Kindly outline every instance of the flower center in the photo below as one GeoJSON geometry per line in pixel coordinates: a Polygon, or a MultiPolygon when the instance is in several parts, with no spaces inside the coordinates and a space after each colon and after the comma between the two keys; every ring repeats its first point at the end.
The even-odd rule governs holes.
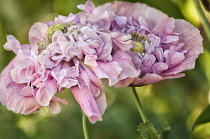
{"type": "Polygon", "coordinates": [[[132,32],[131,34],[132,38],[131,41],[132,39],[134,43],[134,47],[129,50],[142,53],[144,53],[145,49],[144,48],[146,42],[150,43],[151,42],[147,37],[147,36],[140,35],[139,36],[137,32],[132,32]]]}
{"type": "Polygon", "coordinates": [[[45,51],[46,46],[50,44],[48,40],[48,39],[45,38],[43,39],[37,43],[38,47],[38,49],[39,55],[44,49],[45,51]]]}
{"type": "Polygon", "coordinates": [[[68,32],[67,31],[66,25],[64,24],[56,23],[58,24],[55,24],[49,27],[46,33],[48,36],[48,38],[44,38],[40,41],[37,43],[38,47],[38,52],[40,53],[47,48],[45,47],[50,44],[52,40],[52,36],[56,31],[60,30],[64,33],[68,32]]]}

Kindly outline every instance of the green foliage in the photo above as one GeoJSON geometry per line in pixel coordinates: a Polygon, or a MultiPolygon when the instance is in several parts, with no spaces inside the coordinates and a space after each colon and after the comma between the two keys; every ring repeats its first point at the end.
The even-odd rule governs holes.
{"type": "Polygon", "coordinates": [[[147,123],[141,123],[137,130],[138,131],[140,132],[141,139],[160,139],[160,135],[158,135],[156,130],[153,125],[150,121],[145,122],[147,123]]]}
{"type": "Polygon", "coordinates": [[[208,105],[199,116],[195,122],[193,126],[193,134],[194,138],[199,139],[204,139],[208,137],[210,137],[210,105],[208,105]]]}
{"type": "Polygon", "coordinates": [[[147,123],[141,123],[137,130],[140,134],[140,139],[166,139],[171,130],[171,128],[168,123],[162,124],[158,126],[157,131],[155,128],[153,124],[149,121],[145,122],[147,123]]]}

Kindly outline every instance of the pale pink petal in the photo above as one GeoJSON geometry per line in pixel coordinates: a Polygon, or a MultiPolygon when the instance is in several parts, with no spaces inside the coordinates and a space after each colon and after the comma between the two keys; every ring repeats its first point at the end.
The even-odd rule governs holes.
{"type": "Polygon", "coordinates": [[[35,23],[31,28],[29,32],[29,39],[31,44],[34,45],[47,36],[46,31],[47,33],[48,27],[46,24],[39,22],[37,23],[35,23]]]}
{"type": "Polygon", "coordinates": [[[36,95],[37,102],[42,106],[46,106],[49,105],[52,98],[55,94],[57,91],[57,84],[55,80],[47,80],[49,81],[45,81],[45,83],[42,83],[42,85],[37,92],[36,95]]]}
{"type": "Polygon", "coordinates": [[[131,35],[127,35],[119,32],[113,32],[109,34],[111,35],[114,47],[119,50],[126,51],[130,49],[133,45],[133,42],[131,40],[131,35]]]}
{"type": "Polygon", "coordinates": [[[58,23],[67,23],[72,22],[75,17],[75,15],[71,13],[68,15],[68,17],[60,15],[57,15],[59,16],[55,18],[55,22],[58,23]]]}
{"type": "Polygon", "coordinates": [[[21,45],[19,41],[13,36],[12,35],[8,35],[7,38],[7,42],[3,45],[5,46],[3,46],[5,50],[12,51],[17,54],[19,49],[21,49],[21,45]]]}
{"type": "Polygon", "coordinates": [[[77,7],[82,10],[83,10],[88,13],[91,13],[92,11],[95,7],[95,6],[92,1],[88,0],[84,5],[82,4],[78,5],[77,7]]]}
{"type": "Polygon", "coordinates": [[[120,80],[130,77],[128,78],[134,78],[139,76],[140,75],[140,71],[136,69],[134,64],[133,63],[132,59],[128,53],[121,51],[116,52],[113,56],[113,61],[115,61],[119,64],[122,69],[122,71],[120,75],[118,77],[119,81],[120,80]]]}
{"type": "Polygon", "coordinates": [[[166,18],[162,20],[154,27],[153,32],[155,35],[162,36],[162,37],[168,34],[174,33],[173,32],[175,26],[174,21],[175,23],[175,19],[173,18],[166,18]]]}
{"type": "MultiPolygon", "coordinates": [[[[79,104],[83,111],[89,119],[91,123],[95,123],[97,121],[102,121],[102,113],[100,113],[99,107],[95,99],[92,94],[87,87],[85,87],[81,89],[78,87],[71,87],[71,90],[75,98],[79,104]]],[[[101,105],[105,105],[99,103],[100,105],[100,108],[103,108],[105,106],[101,106],[101,105]]],[[[101,110],[102,112],[105,110],[101,110]]]]}
{"type": "Polygon", "coordinates": [[[68,103],[69,102],[64,99],[61,99],[55,96],[53,96],[53,98],[51,100],[49,105],[50,111],[52,114],[57,114],[61,112],[62,106],[61,108],[60,103],[67,105],[68,103]]]}
{"type": "Polygon", "coordinates": [[[94,72],[97,76],[97,77],[101,79],[102,78],[108,79],[109,81],[109,85],[112,86],[118,82],[119,80],[119,78],[118,78],[122,71],[123,70],[119,64],[115,61],[111,62],[97,62],[98,66],[94,67],[91,67],[94,72]]]}
{"type": "Polygon", "coordinates": [[[26,115],[38,111],[42,106],[39,104],[37,102],[33,95],[32,88],[24,84],[18,84],[12,81],[12,79],[10,76],[9,71],[13,68],[13,64],[18,61],[17,57],[15,58],[14,58],[2,72],[0,76],[0,101],[6,108],[15,112],[18,113],[26,115]]]}
{"type": "MultiPolygon", "coordinates": [[[[93,72],[84,65],[81,62],[80,65],[80,75],[78,79],[78,83],[79,82],[83,81],[85,87],[86,85],[87,87],[91,92],[94,97],[96,97],[101,93],[102,83],[93,72]]],[[[81,88],[83,87],[78,86],[81,88]]]]}

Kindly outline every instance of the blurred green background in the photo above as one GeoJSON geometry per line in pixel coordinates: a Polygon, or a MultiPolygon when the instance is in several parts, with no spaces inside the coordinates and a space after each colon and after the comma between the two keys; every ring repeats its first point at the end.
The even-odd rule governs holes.
{"type": "MultiPolygon", "coordinates": [[[[133,0],[126,0],[132,2],[140,2],[145,3],[158,9],[175,18],[179,18],[187,20],[200,29],[204,39],[205,53],[201,55],[197,61],[196,68],[193,70],[185,72],[186,76],[180,79],[166,80],[155,84],[142,87],[137,89],[145,111],[149,118],[157,128],[162,129],[166,123],[172,130],[166,134],[165,139],[187,139],[191,137],[190,131],[195,120],[200,113],[209,103],[210,99],[209,87],[210,73],[210,54],[209,50],[210,46],[206,40],[203,30],[195,11],[192,0],[141,0],[137,1],[133,0]]],[[[40,112],[26,116],[19,115],[7,110],[4,106],[0,105],[0,139],[55,139],[59,138],[78,139],[83,139],[82,122],[82,116],[80,108],[69,90],[66,90],[59,95],[70,102],[67,106],[64,105],[61,113],[57,115],[50,114],[49,110],[45,108],[41,109],[40,112]]],[[[28,43],[28,32],[31,26],[36,22],[41,22],[53,20],[56,15],[66,15],[79,12],[76,5],[85,3],[85,0],[0,0],[0,72],[14,56],[14,53],[3,50],[3,45],[6,41],[6,35],[13,35],[23,44],[28,43]]],[[[107,96],[108,107],[103,117],[103,121],[93,125],[89,124],[91,139],[139,139],[139,133],[135,130],[141,121],[137,108],[136,108],[130,88],[117,88],[105,87],[104,90],[107,96]]],[[[96,6],[108,2],[113,0],[93,0],[96,6]]]]}

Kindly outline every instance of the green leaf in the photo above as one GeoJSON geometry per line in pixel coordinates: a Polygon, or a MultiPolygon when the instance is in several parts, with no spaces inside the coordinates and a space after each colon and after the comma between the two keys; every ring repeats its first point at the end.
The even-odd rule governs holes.
{"type": "Polygon", "coordinates": [[[192,129],[193,137],[197,139],[205,139],[209,137],[210,137],[210,105],[208,105],[199,116],[195,122],[192,129]]]}
{"type": "Polygon", "coordinates": [[[199,116],[196,120],[193,126],[192,130],[194,130],[196,127],[197,126],[201,124],[207,123],[210,122],[210,105],[208,105],[199,116]]]}
{"type": "Polygon", "coordinates": [[[171,132],[171,126],[167,123],[163,124],[159,129],[159,133],[161,133],[161,135],[160,139],[163,139],[167,138],[168,134],[171,132]]]}
{"type": "Polygon", "coordinates": [[[141,139],[160,139],[160,135],[158,135],[156,130],[153,125],[150,121],[145,122],[147,123],[141,123],[137,130],[138,131],[140,132],[141,139]]]}
{"type": "Polygon", "coordinates": [[[206,123],[196,126],[194,130],[193,131],[193,138],[196,139],[205,139],[210,138],[210,122],[206,123]]]}

